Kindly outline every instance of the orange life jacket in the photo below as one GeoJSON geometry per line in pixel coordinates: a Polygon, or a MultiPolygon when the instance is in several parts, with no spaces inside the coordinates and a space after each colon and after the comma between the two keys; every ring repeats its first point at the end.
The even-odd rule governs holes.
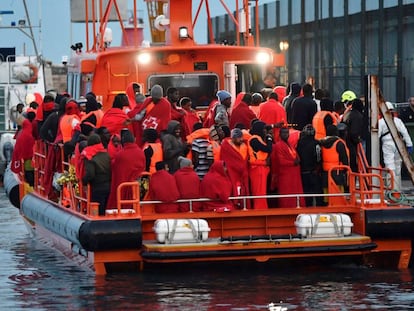
{"type": "Polygon", "coordinates": [[[237,151],[238,151],[241,156],[243,160],[246,160],[248,156],[248,148],[246,144],[244,143],[243,142],[240,146],[236,146],[230,139],[229,144],[237,151]]]}
{"type": "Polygon", "coordinates": [[[330,168],[335,167],[339,165],[343,165],[343,163],[341,163],[339,159],[339,155],[336,149],[337,144],[341,141],[344,145],[347,153],[348,159],[349,157],[349,151],[346,145],[345,141],[340,138],[338,138],[333,144],[330,148],[325,148],[327,147],[322,146],[322,169],[327,172],[330,168]]]}
{"type": "Polygon", "coordinates": [[[249,163],[252,165],[267,165],[267,158],[269,157],[269,153],[264,152],[259,150],[260,151],[255,152],[252,147],[251,148],[250,141],[255,138],[256,138],[264,145],[266,145],[262,138],[257,135],[253,135],[249,138],[248,143],[248,149],[249,163]]]}
{"type": "Polygon", "coordinates": [[[221,146],[219,142],[215,141],[212,140],[211,143],[212,152],[213,152],[214,161],[219,161],[220,159],[221,146]]]}
{"type": "Polygon", "coordinates": [[[318,111],[314,116],[312,122],[312,126],[314,127],[315,131],[315,139],[319,140],[319,139],[326,137],[326,129],[324,124],[324,120],[327,115],[331,116],[334,125],[337,125],[338,122],[336,117],[333,112],[327,111],[318,111]]]}
{"type": "Polygon", "coordinates": [[[151,158],[149,170],[150,174],[152,174],[157,171],[155,166],[157,162],[162,161],[163,161],[163,155],[162,144],[158,142],[155,143],[145,143],[143,150],[144,150],[150,146],[151,146],[152,150],[153,150],[153,154],[151,158]]]}
{"type": "Polygon", "coordinates": [[[96,119],[96,128],[102,127],[101,126],[101,124],[104,113],[102,110],[98,109],[98,110],[91,111],[83,116],[82,115],[81,121],[85,120],[87,118],[92,115],[95,115],[96,119]]]}
{"type": "Polygon", "coordinates": [[[73,127],[72,124],[74,119],[76,119],[80,121],[80,118],[75,114],[71,114],[73,115],[63,115],[60,121],[59,126],[61,131],[62,137],[62,139],[64,143],[70,141],[72,138],[73,127]]]}

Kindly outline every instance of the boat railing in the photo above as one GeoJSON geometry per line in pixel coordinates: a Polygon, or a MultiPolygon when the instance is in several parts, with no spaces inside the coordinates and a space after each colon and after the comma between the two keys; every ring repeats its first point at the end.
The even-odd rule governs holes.
{"type": "Polygon", "coordinates": [[[328,173],[328,193],[340,193],[342,190],[340,186],[335,181],[333,177],[334,172],[342,171],[346,179],[344,186],[345,189],[350,192],[350,196],[339,196],[329,197],[328,206],[341,206],[345,204],[366,207],[372,207],[385,206],[389,203],[385,199],[386,192],[393,190],[394,181],[392,172],[388,169],[384,168],[366,167],[365,168],[364,172],[352,172],[349,166],[339,165],[330,169],[328,173]],[[388,175],[389,181],[387,184],[384,180],[384,175],[388,175]]]}
{"type": "Polygon", "coordinates": [[[350,188],[353,189],[351,196],[352,199],[355,204],[365,207],[385,206],[385,189],[383,181],[382,176],[378,174],[366,173],[350,173],[350,188]],[[369,181],[373,181],[370,184],[369,181]]]}
{"type": "Polygon", "coordinates": [[[43,186],[42,185],[41,181],[44,177],[45,173],[44,167],[45,168],[47,149],[48,145],[42,141],[40,140],[36,140],[35,142],[33,160],[34,158],[34,188],[39,194],[44,195],[45,195],[45,190],[43,186]]]}
{"type": "MultiPolygon", "coordinates": [[[[301,206],[300,204],[301,198],[312,197],[326,197],[330,198],[335,197],[350,197],[351,193],[343,193],[321,194],[301,194],[290,194],[282,195],[278,194],[264,195],[235,196],[230,196],[229,199],[231,201],[238,201],[242,200],[243,204],[240,210],[246,211],[250,209],[247,208],[247,201],[254,199],[268,199],[291,198],[296,198],[296,206],[292,206],[292,208],[306,208],[306,206],[301,206]]],[[[157,204],[162,204],[166,202],[155,200],[144,200],[140,202],[142,214],[150,214],[155,213],[153,206],[157,204]]],[[[207,198],[197,198],[193,199],[180,199],[171,203],[189,203],[189,212],[195,212],[193,209],[193,204],[199,202],[211,202],[218,201],[213,199],[207,198]]]]}
{"type": "MultiPolygon", "coordinates": [[[[384,191],[392,189],[393,183],[393,176],[387,169],[367,167],[366,172],[360,173],[352,172],[348,166],[337,166],[328,171],[328,193],[296,194],[274,194],[238,196],[233,196],[228,199],[241,203],[240,209],[247,210],[248,202],[253,199],[263,199],[276,200],[280,198],[295,198],[296,205],[291,208],[301,208],[301,198],[314,197],[324,197],[330,207],[337,207],[356,206],[373,207],[385,203],[384,191]],[[345,187],[338,186],[333,177],[334,171],[342,171],[346,177],[345,187]],[[391,183],[384,185],[383,174],[389,174],[391,183]]],[[[54,150],[60,157],[57,169],[68,177],[63,183],[58,197],[55,201],[76,212],[89,216],[98,216],[97,204],[90,201],[90,186],[84,186],[81,181],[76,177],[74,157],[65,158],[62,144],[53,144],[37,141],[35,146],[34,159],[35,178],[34,189],[39,195],[50,199],[50,195],[43,186],[43,179],[45,175],[45,167],[48,161],[48,153],[54,150]],[[60,148],[58,150],[50,148],[60,148]]],[[[117,203],[108,215],[119,215],[117,216],[132,214],[136,216],[154,213],[154,205],[166,203],[149,198],[141,193],[142,185],[138,180],[120,184],[117,190],[117,203]],[[123,193],[128,193],[127,197],[123,193]]],[[[194,211],[193,204],[197,202],[214,201],[206,198],[198,198],[194,199],[181,199],[174,203],[188,203],[190,211],[194,211]]],[[[142,177],[146,178],[147,183],[150,177],[148,173],[144,173],[142,177]]]]}
{"type": "Polygon", "coordinates": [[[133,181],[135,182],[125,182],[120,184],[117,188],[117,214],[119,215],[121,214],[123,209],[126,210],[130,209],[130,212],[135,213],[140,213],[139,204],[140,206],[140,193],[139,188],[140,186],[138,181],[133,181]],[[130,188],[131,192],[130,198],[123,198],[122,193],[122,191],[126,188],[130,188]]]}
{"type": "MultiPolygon", "coordinates": [[[[358,143],[357,150],[358,168],[359,172],[364,173],[379,174],[382,178],[384,186],[385,191],[392,191],[394,188],[394,176],[392,172],[389,168],[376,167],[370,166],[366,157],[365,151],[362,143],[358,143]]],[[[367,178],[363,181],[366,182],[368,187],[377,186],[371,178],[367,178]]]]}

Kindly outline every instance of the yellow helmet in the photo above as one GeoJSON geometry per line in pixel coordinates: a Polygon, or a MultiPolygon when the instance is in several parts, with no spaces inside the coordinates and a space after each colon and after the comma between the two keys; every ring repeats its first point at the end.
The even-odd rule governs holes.
{"type": "Polygon", "coordinates": [[[355,93],[354,92],[350,90],[347,90],[343,92],[341,96],[341,102],[348,102],[353,100],[357,98],[355,93]]]}

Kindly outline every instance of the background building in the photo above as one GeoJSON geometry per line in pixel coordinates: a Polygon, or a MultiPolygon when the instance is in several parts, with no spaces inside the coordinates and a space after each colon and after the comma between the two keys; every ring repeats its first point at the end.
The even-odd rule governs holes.
{"type": "MultiPolygon", "coordinates": [[[[360,95],[364,94],[364,76],[368,74],[377,75],[384,97],[391,102],[405,102],[409,96],[414,95],[414,0],[279,0],[259,6],[260,45],[286,53],[286,68],[277,68],[276,73],[280,83],[285,85],[294,81],[303,83],[310,77],[314,77],[315,87],[322,87],[329,90],[333,99],[338,99],[344,90],[351,89],[360,95]]],[[[234,25],[229,16],[218,16],[213,19],[215,37],[234,43],[234,25]]],[[[256,22],[252,21],[253,32],[256,22]]]]}

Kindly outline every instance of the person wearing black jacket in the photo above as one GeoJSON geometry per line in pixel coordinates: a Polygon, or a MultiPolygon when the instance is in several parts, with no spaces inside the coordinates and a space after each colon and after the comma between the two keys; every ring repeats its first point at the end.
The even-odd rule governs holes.
{"type": "Polygon", "coordinates": [[[362,140],[361,135],[364,130],[364,120],[363,111],[364,107],[362,101],[359,99],[355,99],[351,103],[352,107],[349,111],[345,113],[343,117],[343,121],[347,126],[348,128],[346,140],[346,143],[349,150],[350,164],[351,170],[354,172],[358,172],[357,149],[358,145],[362,140]]]}
{"type": "MultiPolygon", "coordinates": [[[[310,123],[303,128],[296,148],[300,159],[301,159],[300,163],[303,191],[306,194],[322,194],[322,184],[320,172],[321,168],[321,147],[319,142],[315,138],[315,130],[310,123]]],[[[306,197],[305,200],[307,207],[314,205],[314,198],[317,206],[321,206],[325,205],[322,197],[306,197]]]]}
{"type": "Polygon", "coordinates": [[[87,140],[87,145],[82,152],[82,154],[85,158],[85,172],[82,181],[84,185],[90,184],[91,190],[91,202],[95,202],[99,203],[99,215],[104,215],[111,186],[111,160],[107,151],[103,146],[99,135],[95,134],[91,134],[87,140]]]}

